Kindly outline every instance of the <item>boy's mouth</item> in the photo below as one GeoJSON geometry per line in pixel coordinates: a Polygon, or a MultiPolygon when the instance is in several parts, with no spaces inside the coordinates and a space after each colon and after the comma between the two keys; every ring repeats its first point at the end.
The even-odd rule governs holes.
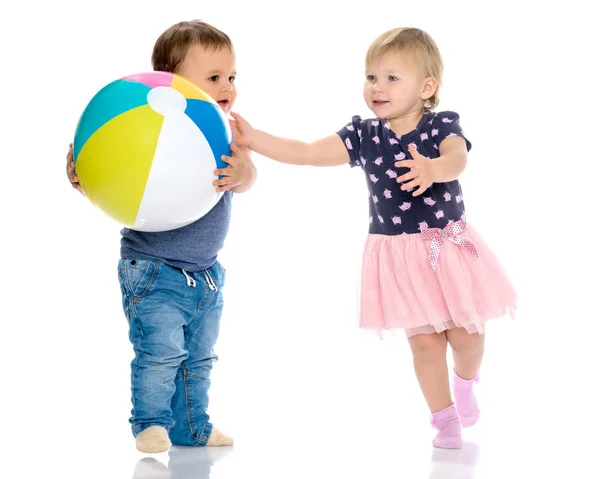
{"type": "Polygon", "coordinates": [[[229,100],[227,99],[223,100],[219,100],[218,103],[221,107],[227,107],[229,103],[229,100]]]}

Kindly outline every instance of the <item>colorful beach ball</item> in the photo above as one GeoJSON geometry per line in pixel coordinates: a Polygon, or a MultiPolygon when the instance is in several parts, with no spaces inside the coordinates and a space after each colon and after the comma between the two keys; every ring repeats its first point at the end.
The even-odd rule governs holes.
{"type": "Polygon", "coordinates": [[[172,230],[190,224],[208,213],[221,198],[222,193],[217,193],[212,183],[215,178],[213,170],[227,166],[221,159],[221,155],[231,155],[232,133],[227,119],[217,103],[189,80],[174,74],[163,72],[151,72],[129,76],[110,83],[95,95],[85,109],[77,126],[74,141],[74,156],[76,172],[83,190],[91,202],[122,225],[136,230],[152,232],[172,230]]]}

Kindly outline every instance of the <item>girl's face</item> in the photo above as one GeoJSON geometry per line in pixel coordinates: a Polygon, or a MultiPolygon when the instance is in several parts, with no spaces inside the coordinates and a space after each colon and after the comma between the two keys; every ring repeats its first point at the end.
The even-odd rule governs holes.
{"type": "Polygon", "coordinates": [[[437,81],[431,77],[426,78],[416,63],[409,54],[399,52],[389,52],[367,66],[364,90],[364,98],[367,105],[378,118],[390,120],[406,117],[418,112],[420,115],[423,111],[424,102],[434,94],[437,88],[437,81]]]}

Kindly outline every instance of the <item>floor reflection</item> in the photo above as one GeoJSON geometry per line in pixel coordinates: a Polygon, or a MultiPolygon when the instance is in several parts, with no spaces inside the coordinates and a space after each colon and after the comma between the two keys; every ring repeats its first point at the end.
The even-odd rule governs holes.
{"type": "Polygon", "coordinates": [[[157,459],[153,457],[145,457],[138,461],[135,467],[133,478],[136,479],[209,479],[212,466],[231,452],[233,448],[228,447],[210,448],[180,447],[171,447],[168,453],[169,458],[167,466],[157,459]]]}
{"type": "Polygon", "coordinates": [[[462,449],[451,450],[434,448],[432,455],[432,464],[429,479],[474,479],[479,461],[479,456],[480,450],[477,444],[469,442],[464,442],[462,449]]]}

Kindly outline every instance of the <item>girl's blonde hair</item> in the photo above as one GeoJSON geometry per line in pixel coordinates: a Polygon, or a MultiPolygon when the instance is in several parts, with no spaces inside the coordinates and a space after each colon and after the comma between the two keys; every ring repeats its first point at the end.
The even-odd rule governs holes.
{"type": "Polygon", "coordinates": [[[422,69],[423,74],[427,77],[432,77],[438,81],[438,87],[433,95],[426,101],[424,106],[426,110],[433,110],[439,103],[439,90],[442,83],[443,69],[443,63],[441,55],[435,42],[431,36],[424,31],[417,28],[396,28],[387,31],[382,34],[373,41],[368,50],[366,56],[366,64],[367,66],[390,52],[397,53],[407,53],[412,56],[417,65],[422,69]]]}

